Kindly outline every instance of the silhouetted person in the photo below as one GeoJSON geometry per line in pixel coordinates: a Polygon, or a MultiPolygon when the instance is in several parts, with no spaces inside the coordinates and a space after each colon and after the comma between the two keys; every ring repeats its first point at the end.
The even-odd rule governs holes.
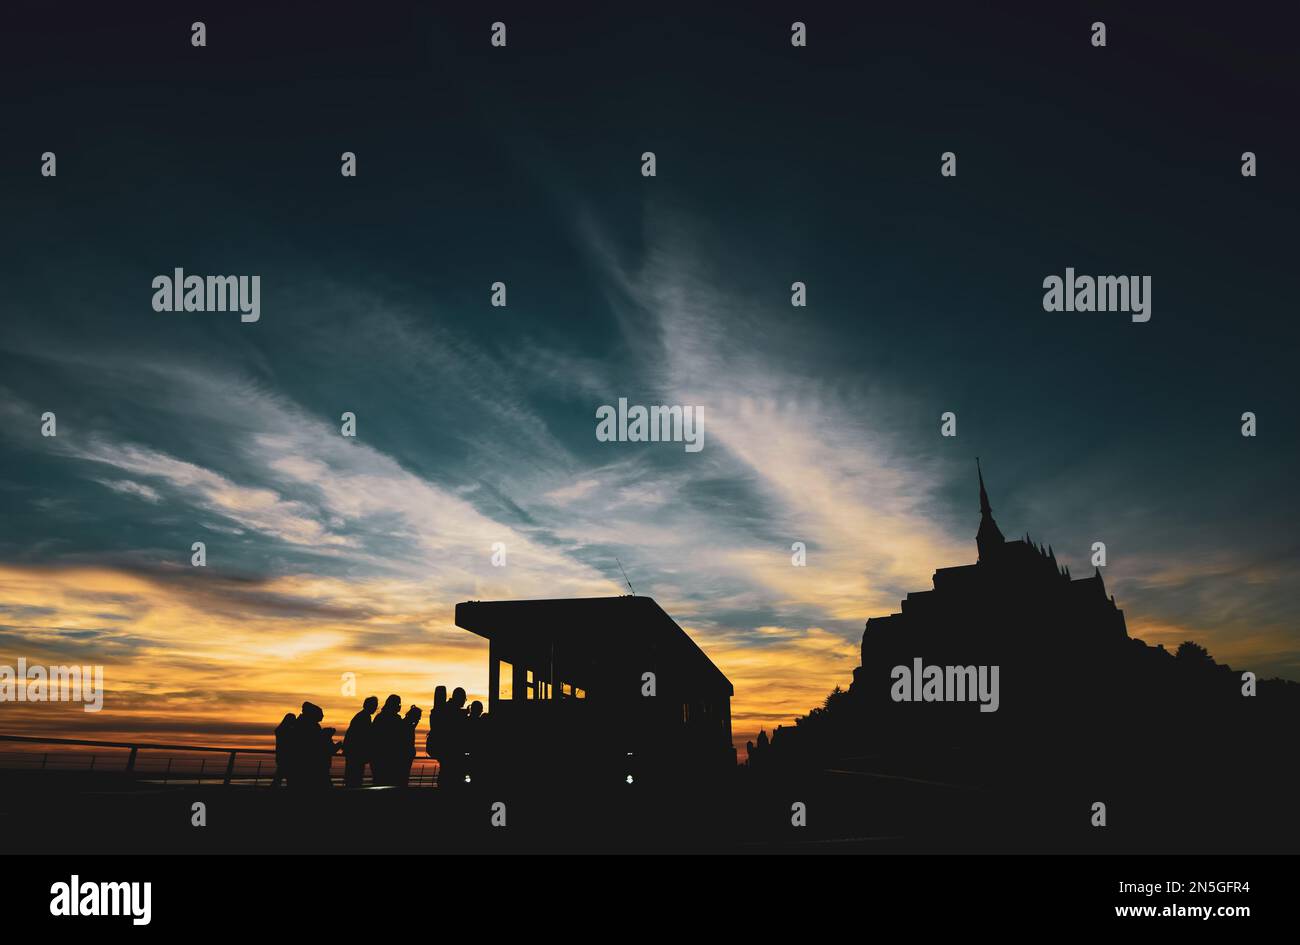
{"type": "Polygon", "coordinates": [[[365,768],[371,760],[371,718],[378,709],[378,698],[370,695],[364,702],[362,709],[354,715],[345,734],[343,745],[345,757],[345,786],[351,788],[361,787],[363,783],[365,768]]]}
{"type": "Polygon", "coordinates": [[[371,763],[373,783],[377,785],[391,786],[399,783],[402,758],[405,752],[404,738],[410,735],[405,721],[400,714],[401,708],[401,696],[394,694],[387,698],[382,709],[371,724],[371,763]]]}
{"type": "Polygon", "coordinates": [[[749,766],[752,770],[761,770],[767,767],[770,759],[770,745],[769,738],[765,730],[761,730],[755,742],[747,742],[746,746],[749,766]]]}
{"type": "Polygon", "coordinates": [[[289,776],[293,750],[292,739],[293,731],[296,721],[295,715],[291,712],[286,714],[275,730],[275,752],[276,768],[272,781],[272,787],[279,787],[289,776]]]}
{"type": "Polygon", "coordinates": [[[447,691],[445,686],[441,685],[435,688],[434,700],[429,719],[429,730],[426,737],[425,751],[428,757],[441,761],[442,751],[442,734],[447,702],[447,691]]]}
{"type": "Polygon", "coordinates": [[[333,737],[336,733],[336,728],[328,727],[322,729],[322,737],[314,763],[318,766],[316,772],[317,782],[320,787],[328,788],[332,787],[332,757],[342,749],[342,743],[333,741],[333,737]]]}
{"type": "Polygon", "coordinates": [[[478,769],[478,762],[486,756],[486,718],[482,701],[476,700],[470,704],[467,717],[463,725],[464,736],[463,741],[463,751],[468,754],[468,758],[464,758],[464,774],[473,775],[478,769]]]}
{"type": "Polygon", "coordinates": [[[456,687],[442,714],[441,748],[439,778],[439,787],[459,788],[463,786],[463,779],[466,771],[465,754],[467,750],[466,739],[468,718],[464,707],[468,696],[462,687],[456,687]]]}
{"type": "Polygon", "coordinates": [[[323,711],[312,702],[304,702],[301,713],[294,724],[291,737],[290,786],[308,789],[330,788],[330,765],[333,754],[339,749],[332,739],[335,729],[323,729],[320,724],[323,719],[323,711]]]}
{"type": "Polygon", "coordinates": [[[417,729],[423,713],[422,709],[417,706],[411,706],[403,719],[408,731],[403,740],[403,754],[398,758],[397,767],[397,783],[404,787],[408,785],[410,774],[414,759],[417,753],[415,741],[417,729]]]}

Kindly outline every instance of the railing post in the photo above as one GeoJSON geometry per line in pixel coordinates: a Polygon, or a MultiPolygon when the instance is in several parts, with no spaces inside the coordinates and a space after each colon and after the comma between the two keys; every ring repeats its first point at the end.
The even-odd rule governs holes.
{"type": "Polygon", "coordinates": [[[255,774],[254,787],[260,786],[260,773],[262,766],[263,761],[259,759],[257,764],[257,768],[255,774]]]}
{"type": "Polygon", "coordinates": [[[46,768],[48,760],[48,752],[43,754],[42,769],[46,768]]]}
{"type": "Polygon", "coordinates": [[[237,751],[231,751],[226,769],[223,785],[229,786],[232,777],[237,751]]]}
{"type": "Polygon", "coordinates": [[[136,746],[131,746],[126,768],[126,771],[130,772],[134,772],[137,757],[138,747],[136,746]]]}
{"type": "Polygon", "coordinates": [[[167,760],[167,765],[164,774],[164,784],[167,784],[170,772],[173,758],[169,756],[167,760]]]}

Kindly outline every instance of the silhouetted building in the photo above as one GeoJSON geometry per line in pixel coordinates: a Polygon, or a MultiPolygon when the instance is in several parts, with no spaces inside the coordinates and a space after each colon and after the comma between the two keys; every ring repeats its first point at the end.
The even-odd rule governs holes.
{"type": "Polygon", "coordinates": [[[458,603],[455,624],[489,640],[488,742],[498,774],[542,764],[547,775],[580,772],[597,780],[658,779],[734,764],[729,703],[734,693],[731,683],[692,639],[652,598],[635,596],[600,598],[458,603]]]}
{"type": "Polygon", "coordinates": [[[1186,640],[1173,652],[1129,636],[1123,613],[1108,593],[1099,570],[1079,580],[1057,562],[1054,551],[1029,538],[1007,540],[996,522],[980,470],[977,563],[935,570],[931,588],[908,594],[897,613],[867,620],[861,646],[862,661],[847,692],[836,691],[792,726],[779,726],[766,749],[755,743],[752,770],[779,796],[823,785],[825,813],[844,833],[897,830],[941,849],[1093,849],[1099,841],[1129,849],[1196,849],[1210,841],[1228,848],[1256,835],[1300,837],[1300,808],[1282,799],[1294,794],[1298,773],[1292,744],[1300,716],[1300,685],[1280,679],[1262,680],[1215,661],[1203,646],[1186,640]],[[1096,821],[1098,803],[1111,812],[1106,834],[1096,821]]]}
{"type": "Polygon", "coordinates": [[[1145,645],[1129,639],[1123,614],[1107,591],[1100,571],[1077,580],[1057,561],[1053,550],[1026,537],[1007,541],[995,520],[982,475],[978,470],[980,519],[976,535],[977,563],[935,570],[931,589],[909,593],[897,613],[867,620],[862,641],[862,664],[855,672],[851,693],[880,723],[879,734],[929,738],[960,744],[975,734],[1006,734],[1009,727],[1036,723],[1046,713],[1059,719],[1078,707],[1096,708],[1095,688],[1119,674],[1134,645],[1145,645]],[[919,698],[927,682],[931,687],[928,698],[919,698]],[[995,692],[992,667],[997,667],[995,692]]]}

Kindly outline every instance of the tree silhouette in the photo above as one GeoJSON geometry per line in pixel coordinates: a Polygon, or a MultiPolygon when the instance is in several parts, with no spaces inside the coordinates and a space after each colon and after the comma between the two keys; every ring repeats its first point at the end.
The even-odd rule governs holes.
{"type": "Polygon", "coordinates": [[[1197,667],[1206,667],[1214,665],[1215,661],[1210,655],[1205,647],[1192,641],[1185,641],[1179,645],[1174,657],[1181,663],[1197,667]]]}

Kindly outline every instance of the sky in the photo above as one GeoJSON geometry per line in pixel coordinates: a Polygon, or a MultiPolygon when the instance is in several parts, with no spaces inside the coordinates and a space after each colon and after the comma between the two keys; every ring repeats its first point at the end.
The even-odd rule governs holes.
{"type": "Polygon", "coordinates": [[[1295,73],[1268,5],[1167,21],[1104,5],[926,15],[800,5],[810,44],[793,49],[786,6],[628,11],[581,5],[544,15],[508,4],[490,15],[383,3],[342,13],[205,12],[208,47],[190,46],[191,12],[174,5],[76,14],[18,4],[0,45],[6,135],[0,177],[0,664],[104,664],[108,694],[99,714],[68,705],[0,705],[0,732],[261,746],[283,714],[311,698],[341,727],[363,695],[395,693],[426,708],[440,683],[486,698],[487,643],[453,625],[458,600],[624,594],[621,569],[685,628],[733,682],[737,744],[805,712],[853,676],[864,623],[928,586],[935,569],[974,561],[979,455],[998,522],[1008,537],[1031,533],[1082,577],[1095,540],[1107,544],[1106,580],[1134,635],[1166,646],[1194,638],[1232,666],[1300,680],[1294,360],[1295,73]],[[1122,313],[1044,312],[1042,279],[1066,270],[1152,276],[1152,320],[1138,325],[1122,313]],[[260,274],[262,315],[153,311],[151,279],[180,267],[193,274],[260,274]],[[702,407],[705,448],[596,440],[596,408],[619,401],[702,407]],[[489,45],[492,19],[507,23],[507,47],[489,45]],[[1107,48],[1088,42],[1095,19],[1108,22],[1107,48]],[[57,177],[39,175],[43,151],[57,153],[57,177]],[[1259,176],[1240,175],[1244,150],[1257,153],[1259,176]],[[957,154],[957,177],[939,175],[942,152],[957,154]],[[357,154],[357,177],[340,175],[341,152],[357,154]],[[1240,436],[1242,412],[1257,414],[1258,436],[1240,436]],[[807,284],[807,307],[790,306],[793,281],[807,284]],[[207,567],[189,565],[193,541],[207,545],[207,567]],[[791,543],[806,543],[807,567],[791,566],[791,543]],[[56,413],[57,437],[40,436],[43,412],[56,413]],[[343,411],[356,414],[357,437],[339,434],[343,411]],[[357,674],[358,698],[341,695],[342,674],[357,674]],[[656,153],[656,177],[641,176],[642,152],[656,153]],[[944,412],[957,415],[957,436],[939,435],[944,412]],[[489,304],[495,281],[507,284],[507,306],[489,304]]]}

